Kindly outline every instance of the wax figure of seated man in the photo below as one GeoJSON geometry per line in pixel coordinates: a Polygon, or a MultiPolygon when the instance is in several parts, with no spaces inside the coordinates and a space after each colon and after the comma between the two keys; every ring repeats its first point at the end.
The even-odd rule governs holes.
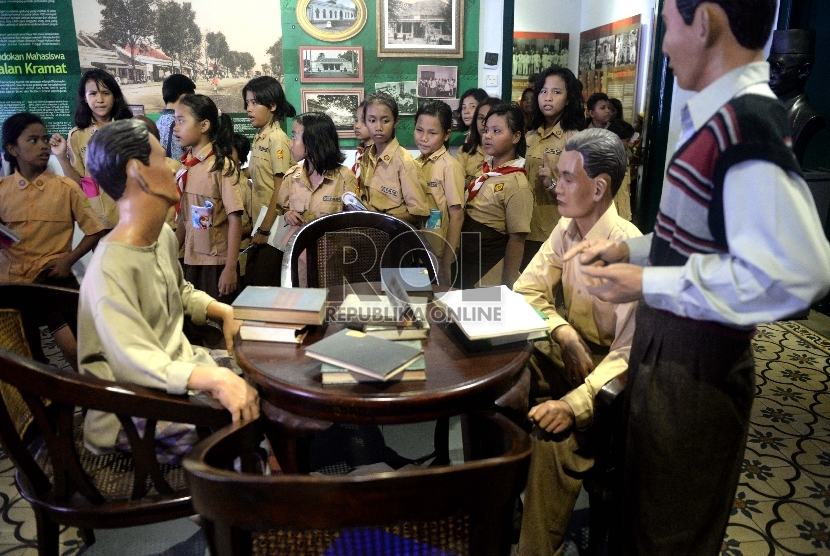
{"type": "MultiPolygon", "coordinates": [[[[190,345],[182,330],[185,314],[201,325],[208,319],[221,322],[229,353],[240,322],[235,320],[230,306],[216,301],[184,280],[182,268],[178,262],[178,244],[174,232],[165,222],[168,210],[180,197],[174,176],[166,162],[164,150],[156,138],[150,135],[146,124],[138,120],[122,120],[102,128],[90,141],[87,151],[87,165],[90,174],[118,204],[119,222],[99,244],[91,260],[80,290],[78,337],[79,366],[83,371],[105,379],[162,389],[172,394],[183,394],[189,390],[202,391],[214,397],[231,412],[233,420],[258,418],[259,413],[258,394],[248,383],[228,368],[217,366],[206,349],[190,345]]],[[[91,411],[86,416],[84,431],[86,447],[98,453],[130,447],[115,415],[91,411]]],[[[166,455],[181,456],[197,439],[191,427],[173,423],[159,424],[155,435],[159,443],[171,445],[166,455]]],[[[160,453],[160,461],[176,461],[160,453]]]]}
{"type": "Polygon", "coordinates": [[[523,556],[561,554],[566,530],[585,474],[594,465],[591,426],[594,416],[594,398],[604,384],[627,370],[629,353],[634,330],[635,303],[616,304],[603,302],[588,293],[577,260],[562,262],[563,253],[584,239],[624,239],[642,235],[635,226],[618,215],[612,199],[622,184],[626,169],[626,154],[623,144],[615,134],[604,129],[587,129],[569,139],[557,164],[559,176],[555,189],[559,212],[562,216],[550,236],[516,282],[513,288],[533,306],[547,315],[552,339],[536,342],[529,363],[532,376],[529,417],[539,426],[533,435],[533,451],[525,498],[518,553],[523,556]]]}

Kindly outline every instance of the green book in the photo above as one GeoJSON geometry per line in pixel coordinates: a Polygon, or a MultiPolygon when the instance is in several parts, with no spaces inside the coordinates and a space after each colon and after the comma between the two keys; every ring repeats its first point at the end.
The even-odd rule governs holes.
{"type": "Polygon", "coordinates": [[[305,348],[305,354],[311,358],[383,381],[391,380],[422,356],[423,350],[420,346],[416,347],[372,336],[356,330],[344,329],[305,348]]]}
{"type": "Polygon", "coordinates": [[[292,288],[247,286],[232,303],[235,318],[241,320],[261,321],[275,323],[319,325],[324,322],[327,307],[326,303],[328,291],[324,288],[292,288]]]}

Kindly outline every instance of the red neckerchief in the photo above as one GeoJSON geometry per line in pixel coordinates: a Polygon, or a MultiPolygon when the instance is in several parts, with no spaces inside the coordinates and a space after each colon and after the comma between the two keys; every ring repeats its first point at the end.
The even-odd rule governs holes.
{"type": "Polygon", "coordinates": [[[467,190],[467,203],[474,199],[484,182],[491,177],[509,174],[519,172],[528,175],[524,167],[525,159],[521,157],[508,166],[504,166],[491,170],[487,159],[483,162],[482,175],[468,185],[467,190]]]}
{"type": "Polygon", "coordinates": [[[351,171],[355,174],[357,181],[358,185],[360,184],[361,170],[361,162],[363,158],[364,149],[358,146],[354,164],[352,166],[351,171]]]}
{"type": "Polygon", "coordinates": [[[188,155],[192,154],[192,148],[184,152],[181,158],[182,168],[177,172],[176,176],[180,197],[180,201],[175,204],[175,218],[178,220],[181,198],[185,190],[187,182],[188,170],[190,168],[214,155],[214,151],[212,150],[202,158],[195,156],[187,160],[188,155]]]}

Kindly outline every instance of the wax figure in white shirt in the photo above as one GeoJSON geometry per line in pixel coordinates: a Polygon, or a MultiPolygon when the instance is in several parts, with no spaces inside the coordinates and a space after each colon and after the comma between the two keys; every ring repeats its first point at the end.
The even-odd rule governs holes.
{"type": "Polygon", "coordinates": [[[830,252],[809,191],[791,152],[786,112],[768,87],[769,68],[762,55],[775,18],[776,0],[741,1],[666,0],[662,15],[666,30],[662,46],[681,88],[698,92],[682,109],[683,133],[667,172],[654,234],[624,242],[586,241],[564,257],[579,255],[583,273],[597,281],[589,291],[610,302],[640,301],[630,359],[624,416],[626,423],[624,481],[619,538],[624,554],[718,554],[740,474],[754,390],[754,368],[750,340],[756,324],[780,319],[807,308],[830,288],[830,252]],[[605,267],[589,266],[598,260],[608,263],[605,267]]]}

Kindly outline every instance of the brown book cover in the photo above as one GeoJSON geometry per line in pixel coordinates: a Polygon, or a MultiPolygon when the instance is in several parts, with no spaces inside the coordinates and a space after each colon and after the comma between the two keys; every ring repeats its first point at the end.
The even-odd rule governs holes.
{"type": "Polygon", "coordinates": [[[318,325],[323,323],[326,315],[326,303],[328,291],[324,288],[292,288],[248,286],[239,295],[232,304],[235,319],[278,323],[318,325]]]}

